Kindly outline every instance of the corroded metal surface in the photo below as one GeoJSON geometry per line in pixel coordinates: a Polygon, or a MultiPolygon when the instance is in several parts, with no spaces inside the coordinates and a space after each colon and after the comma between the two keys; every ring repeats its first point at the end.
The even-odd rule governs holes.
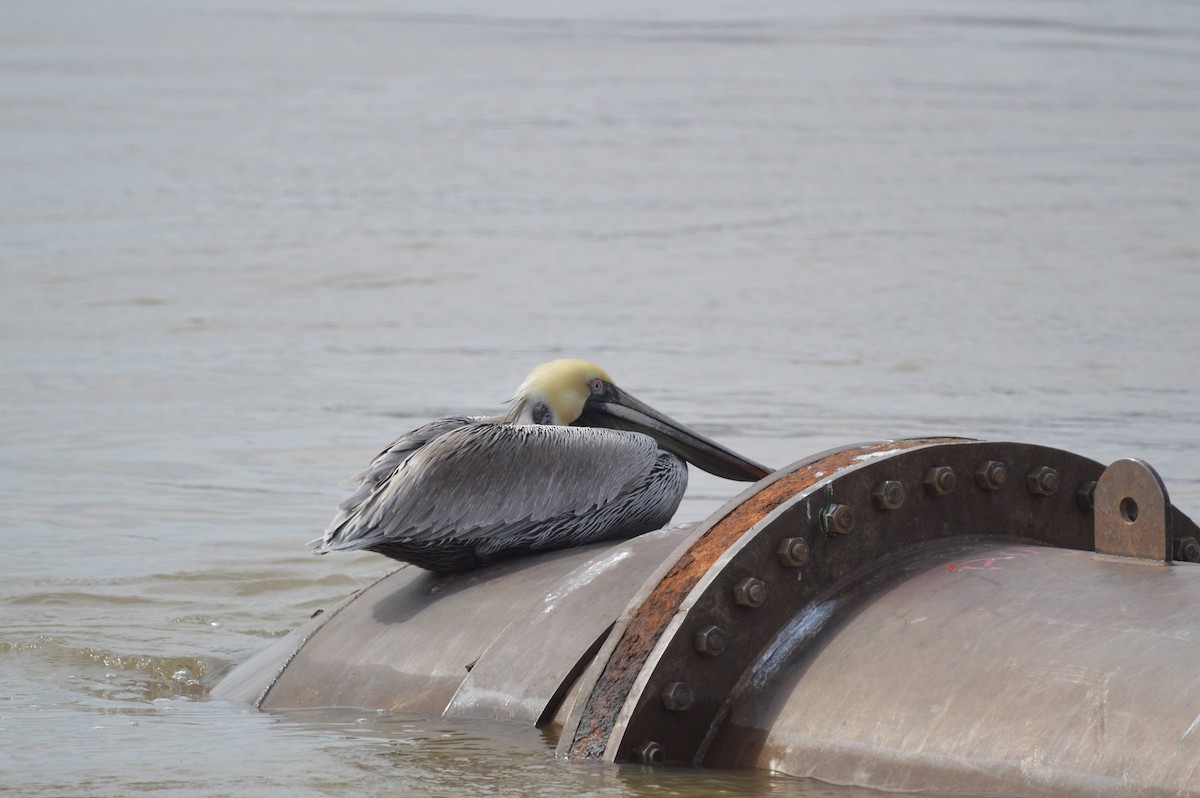
{"type": "Polygon", "coordinates": [[[900,564],[888,585],[810,647],[789,645],[786,636],[803,633],[795,624],[781,632],[750,670],[769,668],[779,676],[771,690],[736,704],[706,760],[709,765],[757,766],[795,775],[893,790],[1036,796],[1179,796],[1200,794],[1200,642],[1196,614],[1200,601],[1200,565],[1150,568],[1137,562],[1056,548],[948,541],[900,564]],[[782,651],[792,652],[780,664],[765,661],[782,651]]]}
{"type": "Polygon", "coordinates": [[[664,530],[628,541],[520,559],[476,572],[441,577],[411,568],[394,573],[305,625],[232,673],[213,693],[252,702],[267,709],[352,705],[450,716],[512,719],[560,730],[558,752],[569,757],[768,768],[833,781],[902,790],[979,791],[1028,795],[1200,795],[1200,681],[1193,673],[1200,658],[1200,566],[1147,568],[1142,560],[1093,553],[1133,553],[1160,563],[1200,557],[1200,529],[1174,506],[1153,469],[1133,460],[1109,466],[1046,446],[933,438],[864,444],[802,460],[761,481],[695,528],[664,530]]]}
{"type": "Polygon", "coordinates": [[[603,547],[560,579],[498,633],[463,680],[443,714],[448,717],[466,717],[512,719],[544,725],[552,718],[562,699],[606,637],[624,605],[646,579],[649,572],[671,552],[688,533],[691,525],[667,529],[603,547]]]}
{"type": "Polygon", "coordinates": [[[867,458],[905,449],[961,439],[940,438],[870,443],[820,454],[793,464],[775,473],[770,479],[734,500],[704,522],[676,556],[633,602],[598,657],[591,673],[585,675],[586,700],[570,714],[559,748],[560,754],[576,758],[604,758],[619,715],[654,648],[688,595],[728,549],[757,522],[798,493],[867,458]]]}
{"type": "MultiPolygon", "coordinates": [[[[665,761],[700,762],[741,690],[749,689],[744,678],[753,659],[780,629],[819,603],[842,582],[903,549],[959,535],[990,535],[1034,540],[1080,549],[1092,549],[1092,516],[1074,499],[1074,487],[1098,478],[1103,468],[1092,460],[1045,447],[948,439],[923,439],[859,446],[799,464],[729,513],[700,529],[658,582],[629,609],[598,659],[589,696],[567,726],[572,738],[559,748],[572,757],[636,760],[651,741],[665,761]],[[726,631],[728,652],[716,658],[696,651],[695,636],[710,625],[726,631]],[[782,540],[803,539],[811,555],[803,565],[790,566],[777,556],[782,540]],[[694,699],[686,710],[672,709],[663,702],[664,690],[677,681],[691,685],[694,699]],[[1025,475],[1043,474],[1050,468],[1070,491],[1030,484],[1025,475]],[[761,581],[760,600],[748,603],[740,595],[748,578],[761,581]],[[944,477],[931,489],[925,487],[931,471],[944,477]],[[842,519],[830,508],[849,508],[851,519],[842,519]]],[[[810,618],[813,635],[835,616],[830,612],[810,618]]]]}
{"type": "Polygon", "coordinates": [[[527,611],[533,600],[594,552],[578,552],[538,559],[533,565],[500,567],[473,574],[439,576],[414,568],[404,568],[364,590],[306,639],[260,702],[263,710],[348,706],[441,715],[473,664],[507,625],[527,611]]]}
{"type": "Polygon", "coordinates": [[[233,672],[213,690],[218,697],[250,701],[267,710],[346,706],[445,715],[515,719],[535,723],[552,714],[587,657],[654,566],[687,534],[684,527],[644,535],[615,545],[604,544],[516,560],[476,572],[440,576],[414,568],[402,568],[309,622],[233,672]]]}
{"type": "Polygon", "coordinates": [[[1111,464],[1099,478],[1094,493],[1096,540],[1095,550],[1099,553],[1131,557],[1160,562],[1172,562],[1172,512],[1166,488],[1156,471],[1143,461],[1124,458],[1111,464]]]}

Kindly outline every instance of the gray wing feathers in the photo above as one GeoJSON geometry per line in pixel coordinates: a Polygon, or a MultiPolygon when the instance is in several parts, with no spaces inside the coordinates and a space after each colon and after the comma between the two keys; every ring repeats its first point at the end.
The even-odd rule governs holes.
{"type": "Polygon", "coordinates": [[[452,430],[480,421],[484,417],[460,416],[452,416],[430,422],[403,435],[378,454],[366,470],[357,475],[354,479],[373,487],[386,480],[403,460],[435,439],[452,430]]]}
{"type": "Polygon", "coordinates": [[[383,539],[434,541],[444,538],[471,540],[503,533],[506,527],[523,526],[571,514],[580,515],[608,503],[646,479],[657,459],[657,444],[647,436],[612,430],[555,426],[458,423],[400,459],[384,479],[367,485],[386,469],[382,460],[397,444],[380,455],[364,475],[364,481],[326,534],[326,548],[361,548],[383,539]]]}
{"type": "Polygon", "coordinates": [[[353,494],[339,505],[339,512],[327,529],[321,543],[328,544],[343,526],[355,516],[359,511],[386,483],[400,465],[410,456],[427,445],[433,440],[450,431],[479,421],[483,417],[453,416],[432,421],[399,437],[375,457],[367,468],[352,479],[359,482],[353,494]]]}

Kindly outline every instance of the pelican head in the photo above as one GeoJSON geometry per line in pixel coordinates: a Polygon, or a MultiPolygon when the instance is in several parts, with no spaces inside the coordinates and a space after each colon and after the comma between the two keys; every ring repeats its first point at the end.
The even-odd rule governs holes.
{"type": "Polygon", "coordinates": [[[712,474],[731,480],[755,481],[769,474],[770,470],[727,449],[652,408],[616,386],[606,371],[591,362],[574,359],[561,359],[539,365],[529,374],[516,393],[509,419],[517,424],[547,424],[607,428],[638,432],[652,437],[660,447],[712,474]]]}

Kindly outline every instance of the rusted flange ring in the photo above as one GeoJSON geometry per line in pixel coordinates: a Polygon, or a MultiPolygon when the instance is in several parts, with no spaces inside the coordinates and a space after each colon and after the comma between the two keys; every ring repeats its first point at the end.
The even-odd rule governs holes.
{"type": "Polygon", "coordinates": [[[821,601],[864,572],[908,548],[963,536],[1014,537],[1078,549],[1093,548],[1092,513],[1076,500],[1076,487],[1099,478],[1104,466],[1086,458],[1047,447],[952,438],[930,438],[868,443],[815,456],[778,471],[708,518],[634,598],[583,680],[581,692],[560,739],[560,755],[630,762],[650,739],[660,746],[665,762],[702,763],[732,705],[747,688],[751,665],[760,661],[780,631],[801,619],[818,630],[830,619],[820,611],[821,601]],[[981,465],[998,463],[1016,477],[998,486],[979,487],[972,476],[981,465]],[[1027,490],[1026,474],[1046,473],[1051,468],[1065,489],[1051,492],[1027,490]],[[942,474],[940,485],[951,484],[946,469],[958,475],[958,490],[928,490],[929,473],[942,474]],[[696,642],[712,636],[714,627],[723,637],[719,655],[696,642]],[[783,550],[807,553],[782,557],[783,550]]]}

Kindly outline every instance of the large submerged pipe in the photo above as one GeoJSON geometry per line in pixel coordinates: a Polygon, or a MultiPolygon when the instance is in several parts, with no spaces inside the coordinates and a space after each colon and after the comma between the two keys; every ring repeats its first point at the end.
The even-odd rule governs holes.
{"type": "Polygon", "coordinates": [[[349,706],[459,717],[500,718],[555,728],[563,757],[762,768],[839,783],[903,790],[1031,795],[1183,795],[1200,793],[1200,567],[1178,560],[1200,560],[1200,530],[1173,506],[1154,470],[1135,460],[1108,466],[1059,450],[1033,445],[936,438],[862,444],[800,461],[759,482],[701,524],[664,530],[611,546],[606,544],[513,561],[471,573],[440,576],[405,567],[313,619],[230,673],[212,692],[269,710],[349,706]]]}

